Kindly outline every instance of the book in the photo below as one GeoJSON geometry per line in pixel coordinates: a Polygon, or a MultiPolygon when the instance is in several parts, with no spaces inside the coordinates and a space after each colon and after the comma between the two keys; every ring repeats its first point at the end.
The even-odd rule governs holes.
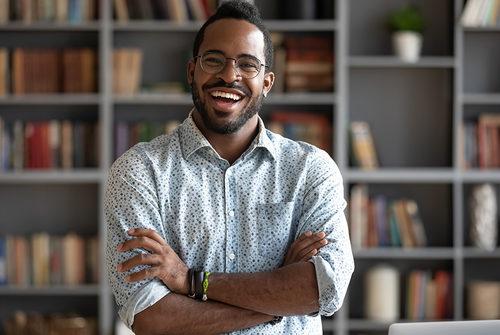
{"type": "Polygon", "coordinates": [[[186,7],[186,2],[183,0],[165,0],[167,1],[168,11],[170,20],[177,22],[185,22],[189,19],[187,5],[186,7]]]}
{"type": "Polygon", "coordinates": [[[36,233],[31,236],[32,266],[33,280],[33,284],[38,286],[43,285],[50,285],[50,278],[49,274],[50,266],[50,236],[46,233],[36,233]]]}
{"type": "Polygon", "coordinates": [[[113,50],[113,93],[116,94],[130,96],[138,93],[141,80],[142,70],[142,50],[135,48],[121,48],[113,50]]]}
{"type": "Polygon", "coordinates": [[[10,1],[8,0],[0,0],[0,24],[5,24],[9,22],[10,5],[10,1]]]}
{"type": "Polygon", "coordinates": [[[319,148],[324,150],[330,154],[332,154],[332,144],[333,140],[331,136],[331,121],[323,114],[303,111],[303,112],[280,110],[275,110],[270,115],[270,121],[273,123],[278,123],[284,126],[282,135],[293,140],[302,141],[307,142],[319,148]]]}
{"type": "Polygon", "coordinates": [[[129,14],[127,5],[126,0],[113,0],[115,19],[119,22],[127,22],[129,19],[129,14]]]}
{"type": "Polygon", "coordinates": [[[63,280],[66,285],[77,285],[85,283],[85,243],[83,237],[80,236],[73,233],[71,233],[64,236],[62,242],[63,258],[63,280]]]}
{"type": "Polygon", "coordinates": [[[372,134],[369,124],[364,121],[353,121],[350,125],[351,151],[354,165],[364,170],[370,170],[377,169],[379,165],[372,134]]]}
{"type": "Polygon", "coordinates": [[[448,319],[452,317],[453,311],[453,296],[452,275],[448,271],[442,270],[438,270],[434,272],[434,277],[436,288],[436,319],[448,319]]]}
{"type": "Polygon", "coordinates": [[[9,54],[7,48],[0,48],[0,97],[4,96],[8,93],[9,79],[9,54]]]}
{"type": "Polygon", "coordinates": [[[61,124],[61,167],[64,169],[73,169],[73,126],[70,120],[63,120],[61,124]]]}
{"type": "Polygon", "coordinates": [[[391,245],[389,227],[389,223],[387,213],[387,206],[388,206],[386,197],[382,195],[378,195],[373,198],[374,209],[374,213],[375,225],[377,232],[378,241],[377,246],[384,247],[391,245]]]}
{"type": "Polygon", "coordinates": [[[419,212],[418,206],[416,201],[411,199],[405,200],[407,214],[411,223],[411,229],[415,238],[415,245],[419,247],[423,247],[427,245],[427,238],[423,222],[419,212]]]}
{"type": "Polygon", "coordinates": [[[405,199],[400,199],[394,202],[394,211],[398,226],[403,248],[409,248],[416,247],[417,245],[415,234],[414,235],[412,224],[409,217],[406,204],[407,200],[405,199]]]}
{"type": "Polygon", "coordinates": [[[368,189],[366,184],[357,184],[352,186],[351,190],[349,214],[349,223],[351,242],[353,249],[359,249],[365,247],[366,243],[367,210],[368,196],[368,189]]]}

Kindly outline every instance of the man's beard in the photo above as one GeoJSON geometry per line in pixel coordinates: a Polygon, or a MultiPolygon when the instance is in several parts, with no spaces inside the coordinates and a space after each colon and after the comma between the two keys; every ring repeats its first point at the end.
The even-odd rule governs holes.
{"type": "MultiPolygon", "coordinates": [[[[262,105],[263,95],[261,94],[257,97],[241,111],[236,120],[227,122],[223,124],[219,124],[208,115],[206,104],[201,101],[200,93],[197,88],[196,82],[194,80],[191,85],[192,89],[192,96],[195,107],[201,116],[204,124],[207,129],[219,134],[233,134],[242,128],[246,123],[250,119],[258,113],[262,105]]],[[[233,83],[228,84],[222,81],[216,83],[211,85],[203,85],[202,90],[213,87],[239,88],[244,92],[250,94],[249,90],[239,87],[233,83]]],[[[222,111],[215,110],[215,114],[222,116],[224,115],[222,111]]]]}

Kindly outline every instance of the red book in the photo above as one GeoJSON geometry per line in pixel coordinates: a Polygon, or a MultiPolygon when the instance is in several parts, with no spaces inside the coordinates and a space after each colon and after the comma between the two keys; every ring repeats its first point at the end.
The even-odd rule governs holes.
{"type": "Polygon", "coordinates": [[[448,319],[452,317],[452,296],[453,294],[451,273],[443,270],[438,270],[435,272],[436,292],[436,319],[448,319]]]}

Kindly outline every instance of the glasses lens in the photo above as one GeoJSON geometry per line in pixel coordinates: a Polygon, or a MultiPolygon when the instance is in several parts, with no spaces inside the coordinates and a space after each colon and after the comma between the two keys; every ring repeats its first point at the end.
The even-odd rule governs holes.
{"type": "Polygon", "coordinates": [[[203,55],[201,59],[201,63],[203,70],[207,72],[212,74],[220,72],[223,68],[225,64],[225,58],[223,55],[215,53],[208,53],[203,55]]]}
{"type": "Polygon", "coordinates": [[[253,58],[247,57],[241,57],[237,59],[237,66],[240,71],[242,75],[245,75],[249,77],[253,77],[257,75],[258,74],[260,70],[260,66],[261,66],[259,61],[253,58]]]}

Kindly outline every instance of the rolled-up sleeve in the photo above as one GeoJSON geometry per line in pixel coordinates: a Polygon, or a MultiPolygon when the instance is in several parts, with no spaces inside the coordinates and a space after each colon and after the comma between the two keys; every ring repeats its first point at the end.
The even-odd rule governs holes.
{"type": "Polygon", "coordinates": [[[104,212],[107,232],[106,261],[107,272],[110,285],[119,309],[119,316],[126,325],[131,329],[134,319],[134,315],[151,306],[171,291],[158,279],[147,279],[134,283],[126,282],[125,277],[130,273],[139,271],[146,266],[137,267],[122,273],[116,270],[117,265],[141,253],[148,253],[140,248],[124,252],[117,252],[117,245],[131,238],[126,232],[133,228],[142,227],[156,230],[161,236],[165,238],[164,230],[155,189],[152,169],[148,166],[147,161],[141,157],[139,150],[131,149],[114,163],[108,175],[104,200],[104,212]]]}
{"type": "Polygon", "coordinates": [[[309,230],[314,233],[324,231],[328,244],[320,249],[317,255],[312,257],[310,261],[315,266],[316,276],[319,293],[319,314],[329,317],[341,307],[354,269],[354,264],[347,223],[344,212],[346,205],[344,194],[343,181],[339,169],[330,157],[325,154],[319,156],[312,162],[308,174],[303,204],[300,228],[297,232],[297,236],[309,230]]]}

